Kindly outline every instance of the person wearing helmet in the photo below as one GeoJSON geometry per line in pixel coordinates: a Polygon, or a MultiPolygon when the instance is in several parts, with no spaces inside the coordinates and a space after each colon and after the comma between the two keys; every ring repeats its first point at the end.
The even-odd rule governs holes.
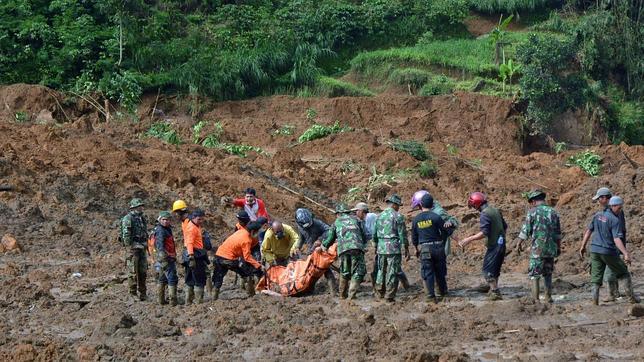
{"type": "Polygon", "coordinates": [[[516,244],[516,249],[521,250],[523,241],[530,239],[531,243],[528,274],[531,280],[531,285],[532,297],[535,301],[539,301],[539,281],[543,276],[545,291],[544,298],[547,303],[552,303],[552,275],[554,268],[555,258],[559,256],[561,251],[561,241],[562,237],[559,217],[556,211],[545,203],[546,195],[542,190],[531,190],[526,196],[531,207],[527,214],[516,244]]]}
{"type": "MultiPolygon", "coordinates": [[[[468,207],[476,209],[480,212],[479,226],[481,230],[476,234],[462,239],[458,244],[463,247],[475,240],[487,239],[486,245],[487,249],[484,259],[483,266],[483,275],[489,288],[488,299],[492,301],[502,299],[498,284],[501,268],[504,261],[506,248],[505,237],[507,228],[507,224],[504,219],[500,210],[489,205],[486,196],[480,192],[474,192],[469,195],[468,202],[468,207]]],[[[479,287],[478,291],[484,291],[484,288],[479,287]]]]}
{"type": "Polygon", "coordinates": [[[167,211],[161,211],[157,219],[157,224],[153,231],[155,244],[156,256],[156,261],[160,266],[157,283],[158,285],[158,303],[162,305],[167,304],[165,297],[166,286],[168,289],[170,303],[173,307],[177,305],[177,290],[178,278],[176,268],[176,254],[175,243],[172,230],[171,221],[171,213],[167,211]]]}
{"type": "Polygon", "coordinates": [[[208,247],[208,234],[203,232],[203,225],[205,218],[205,212],[199,209],[195,209],[188,221],[184,233],[184,258],[183,262],[185,270],[186,296],[186,305],[192,304],[193,301],[199,304],[203,302],[204,290],[206,284],[208,259],[207,253],[208,247]]]}
{"type": "Polygon", "coordinates": [[[223,197],[221,201],[225,204],[229,204],[236,207],[241,208],[246,211],[251,221],[256,221],[258,217],[263,217],[269,220],[271,220],[266,209],[265,202],[261,199],[257,198],[256,191],[255,189],[250,187],[245,190],[245,194],[244,198],[235,199],[228,197],[223,197]]]}
{"type": "Polygon", "coordinates": [[[422,196],[420,206],[422,211],[412,220],[412,242],[416,250],[416,256],[421,260],[421,276],[424,282],[427,300],[435,303],[438,301],[435,295],[434,283],[437,282],[441,296],[446,296],[448,292],[446,279],[447,271],[447,267],[444,243],[446,238],[448,231],[444,226],[444,221],[442,217],[432,211],[433,207],[433,197],[428,193],[422,196]]]}
{"type": "MultiPolygon", "coordinates": [[[[317,247],[321,245],[321,241],[325,239],[330,227],[324,222],[318,218],[316,218],[308,208],[297,208],[295,215],[295,220],[300,238],[299,244],[297,247],[303,254],[308,255],[317,247]]],[[[338,289],[338,283],[333,271],[334,270],[328,269],[324,275],[327,281],[330,292],[332,296],[335,296],[338,289]]]]}
{"type": "MultiPolygon", "coordinates": [[[[606,268],[604,277],[604,281],[609,285],[609,295],[602,301],[607,302],[615,302],[620,297],[619,288],[619,283],[617,277],[613,274],[612,269],[606,268]]],[[[606,187],[600,187],[592,199],[598,203],[602,211],[605,211],[609,209],[608,203],[612,195],[610,189],[606,187]]],[[[586,229],[580,246],[579,253],[582,260],[584,259],[584,254],[586,250],[586,247],[592,235],[592,231],[586,229]]],[[[618,216],[623,235],[622,241],[625,247],[627,242],[626,231],[625,213],[622,207],[622,209],[618,216]]]]}
{"type": "Polygon", "coordinates": [[[337,242],[337,252],[340,263],[340,272],[341,276],[339,290],[340,298],[345,299],[355,299],[356,294],[360,284],[366,274],[366,266],[364,257],[364,253],[366,248],[366,237],[362,225],[357,218],[351,215],[351,211],[346,204],[341,203],[336,206],[335,212],[338,216],[329,230],[325,239],[322,243],[323,250],[327,249],[335,242],[337,242]]]}
{"type": "Polygon", "coordinates": [[[401,198],[396,193],[386,199],[388,207],[380,214],[376,220],[373,239],[378,255],[378,271],[376,279],[376,293],[377,297],[384,298],[390,302],[394,301],[397,292],[401,268],[403,249],[406,260],[409,260],[409,249],[405,224],[405,219],[403,215],[399,213],[399,209],[402,204],[401,198]]]}
{"type": "Polygon", "coordinates": [[[618,196],[612,196],[609,200],[608,204],[609,208],[605,210],[597,212],[594,216],[588,228],[593,235],[590,249],[591,273],[592,295],[593,304],[599,305],[599,290],[602,285],[603,276],[606,268],[610,268],[616,277],[623,280],[626,294],[630,303],[639,303],[639,299],[634,294],[631,276],[628,267],[632,260],[630,253],[627,250],[622,240],[624,234],[623,229],[620,224],[619,215],[622,211],[624,202],[622,198],[618,196]],[[620,252],[624,259],[620,258],[620,252]]]}
{"type": "Polygon", "coordinates": [[[128,214],[121,219],[120,228],[120,238],[124,246],[130,249],[126,259],[128,274],[128,282],[130,294],[137,297],[137,290],[139,299],[143,301],[147,299],[146,288],[147,258],[146,248],[148,236],[147,229],[147,221],[143,213],[144,202],[139,198],[135,198],[130,201],[128,214]]]}
{"type": "Polygon", "coordinates": [[[190,213],[187,205],[185,201],[179,199],[174,202],[172,206],[172,212],[177,218],[181,226],[182,232],[181,239],[174,241],[177,243],[183,242],[186,232],[186,228],[190,219],[189,216],[190,213]]]}

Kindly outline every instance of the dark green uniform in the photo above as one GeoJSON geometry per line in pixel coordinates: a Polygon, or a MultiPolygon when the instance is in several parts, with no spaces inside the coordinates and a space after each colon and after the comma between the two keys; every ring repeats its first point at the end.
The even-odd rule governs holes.
{"type": "Polygon", "coordinates": [[[402,254],[403,248],[408,249],[408,243],[404,216],[397,212],[393,208],[389,207],[382,212],[378,217],[375,224],[373,240],[376,246],[378,255],[378,271],[376,279],[376,290],[379,291],[381,296],[385,296],[385,291],[387,300],[394,300],[399,282],[398,276],[401,271],[402,254]]]}
{"type": "Polygon", "coordinates": [[[129,249],[126,258],[126,262],[128,273],[128,281],[130,293],[137,296],[137,290],[141,299],[145,299],[146,291],[147,255],[146,249],[147,243],[147,222],[142,212],[138,211],[131,211],[121,219],[121,240],[124,246],[129,249]]]}

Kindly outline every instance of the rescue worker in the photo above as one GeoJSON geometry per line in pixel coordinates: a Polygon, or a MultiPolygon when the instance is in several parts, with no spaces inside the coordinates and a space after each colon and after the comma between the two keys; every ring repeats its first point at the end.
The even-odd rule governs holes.
{"type": "Polygon", "coordinates": [[[501,268],[504,261],[506,248],[505,236],[507,228],[507,224],[504,219],[500,210],[489,205],[486,196],[480,192],[472,192],[468,198],[468,207],[473,208],[480,212],[479,226],[480,230],[477,234],[467,237],[460,241],[459,244],[462,248],[474,240],[486,239],[486,245],[487,249],[483,263],[483,275],[489,286],[489,290],[488,299],[493,301],[502,299],[498,284],[501,268]]]}
{"type": "Polygon", "coordinates": [[[245,190],[245,198],[234,199],[227,197],[222,198],[223,202],[242,209],[246,211],[251,221],[256,221],[258,217],[263,217],[270,221],[270,218],[266,209],[264,201],[261,199],[257,198],[255,189],[250,187],[245,190]]]}
{"type": "Polygon", "coordinates": [[[243,228],[251,221],[249,216],[246,211],[242,210],[235,215],[238,221],[238,222],[235,226],[235,230],[233,231],[241,230],[239,229],[243,228]]]}
{"type": "MultiPolygon", "coordinates": [[[[438,201],[434,199],[434,205],[431,211],[438,215],[443,219],[444,223],[444,227],[449,231],[445,234],[446,238],[444,241],[445,249],[445,257],[449,256],[451,253],[451,236],[458,227],[459,223],[456,218],[448,214],[438,201]]],[[[417,209],[421,209],[420,203],[423,196],[427,194],[432,195],[426,190],[419,190],[412,195],[411,206],[412,211],[417,209]]],[[[440,294],[441,287],[437,285],[440,294]]],[[[438,279],[436,277],[435,281],[438,283],[438,279]]],[[[444,295],[439,295],[442,297],[444,295]]]]}
{"type": "MultiPolygon", "coordinates": [[[[606,268],[604,276],[604,281],[609,285],[609,294],[603,302],[615,302],[620,297],[618,280],[610,268],[606,268]]],[[[608,204],[609,200],[612,196],[610,189],[606,187],[602,187],[597,190],[595,195],[592,199],[593,201],[597,201],[600,206],[601,210],[605,211],[609,208],[608,204]]],[[[624,211],[623,208],[618,216],[623,234],[622,241],[625,247],[627,242],[626,233],[626,225],[624,211]]],[[[583,260],[586,246],[592,235],[591,231],[587,229],[584,234],[581,247],[579,251],[581,257],[583,260]]]]}
{"type": "Polygon", "coordinates": [[[254,275],[260,277],[263,273],[263,268],[259,262],[253,258],[251,252],[252,246],[258,242],[257,238],[262,225],[255,221],[249,223],[246,227],[237,231],[230,236],[220,245],[215,254],[213,278],[213,284],[214,288],[213,301],[218,299],[223,280],[229,270],[233,271],[243,278],[247,280],[245,284],[249,296],[255,295],[255,283],[251,281],[254,275]]]}
{"type": "MultiPolygon", "coordinates": [[[[368,241],[372,241],[374,232],[375,224],[378,215],[369,211],[368,203],[358,202],[353,210],[355,213],[357,218],[362,222],[364,231],[368,241]]],[[[375,291],[375,284],[377,276],[378,266],[378,254],[376,251],[374,258],[373,270],[370,275],[372,286],[375,291]]],[[[398,276],[400,282],[405,290],[409,289],[410,285],[407,277],[402,268],[398,276]]]]}
{"type": "Polygon", "coordinates": [[[535,301],[539,301],[540,287],[539,282],[543,276],[545,291],[544,298],[547,303],[552,303],[552,274],[554,270],[555,258],[559,256],[561,251],[561,241],[562,237],[559,217],[556,211],[545,203],[546,195],[542,190],[533,190],[526,195],[531,208],[528,212],[520,233],[516,248],[521,251],[523,241],[530,239],[531,243],[529,266],[529,276],[531,280],[531,285],[532,297],[535,301]]]}
{"type": "Polygon", "coordinates": [[[157,224],[154,230],[154,235],[156,255],[156,260],[160,266],[160,270],[158,274],[158,303],[162,305],[167,304],[165,297],[166,286],[168,289],[169,300],[171,306],[177,306],[177,290],[178,278],[176,268],[176,255],[175,244],[171,224],[171,213],[167,211],[161,211],[157,219],[157,224]]]}
{"type": "Polygon", "coordinates": [[[129,248],[129,253],[126,258],[126,262],[128,271],[128,282],[130,294],[137,297],[137,289],[140,301],[145,301],[147,297],[146,285],[147,261],[147,254],[146,249],[148,236],[147,229],[147,222],[143,212],[144,204],[140,198],[135,198],[130,201],[129,208],[129,213],[121,219],[120,238],[124,246],[129,248]]]}
{"type": "Polygon", "coordinates": [[[206,244],[204,241],[203,223],[205,218],[205,212],[197,208],[191,215],[184,231],[184,262],[186,290],[186,304],[189,305],[195,302],[199,304],[203,302],[204,294],[204,288],[206,284],[206,271],[208,263],[206,244]]]}
{"type": "Polygon", "coordinates": [[[376,295],[390,302],[394,302],[398,286],[401,268],[403,248],[406,260],[409,260],[409,249],[405,224],[405,219],[403,215],[399,213],[399,209],[402,204],[401,198],[396,193],[386,199],[387,207],[377,218],[374,229],[373,241],[377,250],[378,258],[378,271],[376,281],[376,295]]]}
{"type": "MultiPolygon", "coordinates": [[[[622,211],[623,201],[621,197],[617,196],[612,196],[608,201],[609,208],[605,210],[597,212],[594,216],[588,229],[592,234],[591,249],[590,248],[592,294],[593,304],[598,306],[599,302],[599,290],[601,286],[606,267],[610,268],[617,278],[624,280],[626,295],[630,303],[639,303],[639,299],[634,295],[631,276],[627,266],[632,262],[631,257],[622,241],[623,233],[618,215],[622,211]],[[623,261],[619,256],[620,251],[623,256],[623,261]]],[[[585,249],[585,243],[581,246],[585,249]]]]}
{"type": "MultiPolygon", "coordinates": [[[[300,208],[296,210],[295,217],[297,227],[300,239],[298,250],[306,255],[311,254],[313,250],[321,245],[321,241],[325,239],[330,227],[321,220],[317,218],[306,208],[300,208]]],[[[334,270],[329,269],[325,271],[324,276],[326,278],[331,295],[336,296],[338,288],[338,283],[333,271],[334,270]]]]}
{"type": "Polygon", "coordinates": [[[424,282],[427,300],[437,303],[438,301],[435,294],[435,280],[438,285],[441,296],[447,296],[448,290],[446,279],[447,269],[445,247],[448,231],[444,225],[445,223],[441,216],[433,211],[434,201],[431,195],[428,193],[423,195],[420,201],[421,212],[413,219],[412,226],[412,242],[416,250],[416,256],[421,260],[421,276],[424,282]]]}
{"type": "Polygon", "coordinates": [[[359,220],[350,214],[351,211],[346,204],[341,203],[336,206],[335,212],[338,216],[329,230],[325,239],[322,243],[323,250],[327,250],[334,242],[337,242],[337,252],[340,263],[340,272],[341,276],[339,290],[340,298],[345,299],[355,299],[359,286],[366,274],[366,267],[364,257],[364,253],[366,249],[366,237],[359,220]]]}
{"type": "Polygon", "coordinates": [[[279,265],[286,266],[289,261],[289,257],[296,255],[298,250],[297,247],[300,244],[299,235],[291,226],[278,221],[273,221],[270,228],[265,233],[261,249],[263,260],[269,265],[279,265]]]}

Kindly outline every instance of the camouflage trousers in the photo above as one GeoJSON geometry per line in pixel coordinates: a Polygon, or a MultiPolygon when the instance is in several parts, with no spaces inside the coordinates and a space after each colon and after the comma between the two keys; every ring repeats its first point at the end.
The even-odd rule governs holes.
{"type": "Polygon", "coordinates": [[[126,263],[128,275],[128,284],[130,293],[136,295],[137,291],[142,295],[146,295],[146,277],[148,265],[147,260],[147,255],[145,249],[131,249],[129,254],[126,257],[126,263]]]}
{"type": "Polygon", "coordinates": [[[366,273],[366,265],[364,256],[364,252],[360,250],[350,250],[345,252],[339,256],[340,262],[340,273],[342,278],[346,280],[351,279],[360,283],[362,282],[366,273]]]}
{"type": "Polygon", "coordinates": [[[399,279],[399,275],[401,271],[402,255],[400,254],[392,254],[388,255],[384,254],[378,254],[378,271],[376,281],[376,291],[380,293],[381,296],[391,300],[395,298],[398,286],[399,279]]]}
{"type": "Polygon", "coordinates": [[[537,278],[544,277],[552,275],[554,268],[554,258],[550,257],[542,257],[544,258],[538,257],[540,258],[529,258],[529,270],[528,274],[531,279],[535,279],[537,278]]]}

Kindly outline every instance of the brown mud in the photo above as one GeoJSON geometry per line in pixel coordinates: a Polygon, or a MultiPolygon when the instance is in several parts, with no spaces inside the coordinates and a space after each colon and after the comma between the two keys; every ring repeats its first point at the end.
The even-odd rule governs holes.
{"type": "MultiPolygon", "coordinates": [[[[615,145],[590,147],[604,158],[602,177],[591,178],[578,168],[564,165],[573,150],[557,155],[530,151],[520,140],[519,120],[510,101],[465,92],[447,96],[308,99],[277,97],[209,104],[201,119],[223,124],[223,141],[259,146],[267,152],[243,158],[191,144],[191,127],[197,122],[175,100],[160,98],[155,120],[149,118],[156,99],[147,99],[139,109],[140,122],[102,121],[90,105],[65,98],[43,87],[17,85],[0,88],[0,185],[11,185],[12,191],[0,191],[0,235],[13,234],[22,249],[0,254],[0,360],[259,360],[406,360],[415,361],[500,360],[642,360],[642,319],[629,318],[625,300],[594,307],[589,304],[588,274],[576,251],[585,225],[596,207],[590,199],[597,187],[607,185],[626,200],[629,246],[636,261],[632,266],[636,291],[644,294],[642,258],[642,206],[644,147],[615,145]],[[429,305],[423,300],[417,259],[403,263],[413,285],[409,291],[400,290],[397,302],[391,305],[372,298],[368,276],[353,304],[330,298],[322,282],[314,295],[289,299],[258,295],[249,299],[227,276],[220,300],[187,307],[156,306],[152,269],[148,277],[149,302],[139,303],[127,295],[123,259],[126,251],[116,242],[118,221],[133,196],[144,198],[149,221],[179,197],[208,211],[207,228],[219,244],[234,227],[234,210],[220,204],[221,196],[240,195],[244,187],[255,186],[273,216],[292,223],[294,208],[305,205],[328,222],[334,218],[328,210],[352,188],[361,188],[372,206],[381,205],[385,193],[396,191],[406,200],[402,211],[409,216],[408,200],[416,189],[425,188],[464,224],[457,234],[462,237],[476,231],[477,215],[466,207],[467,192],[482,190],[505,213],[512,241],[518,233],[527,206],[520,193],[541,186],[562,216],[563,252],[556,266],[555,303],[550,306],[528,300],[527,255],[509,255],[500,281],[505,300],[492,303],[469,289],[478,283],[483,245],[454,249],[449,261],[449,285],[453,295],[445,304],[429,305]],[[421,141],[429,148],[439,169],[435,178],[422,179],[413,172],[419,161],[390,147],[394,139],[421,141]],[[297,137],[315,122],[330,124],[337,121],[356,130],[297,145],[297,137]],[[156,120],[171,122],[186,143],[176,146],[139,136],[156,120]],[[28,112],[31,122],[15,124],[15,112],[28,112]],[[293,135],[283,136],[272,133],[286,125],[294,127],[293,135]],[[374,172],[386,181],[373,185],[374,172]],[[305,117],[309,109],[318,115],[313,119],[305,117]]],[[[371,271],[373,252],[366,256],[371,271]]]]}

